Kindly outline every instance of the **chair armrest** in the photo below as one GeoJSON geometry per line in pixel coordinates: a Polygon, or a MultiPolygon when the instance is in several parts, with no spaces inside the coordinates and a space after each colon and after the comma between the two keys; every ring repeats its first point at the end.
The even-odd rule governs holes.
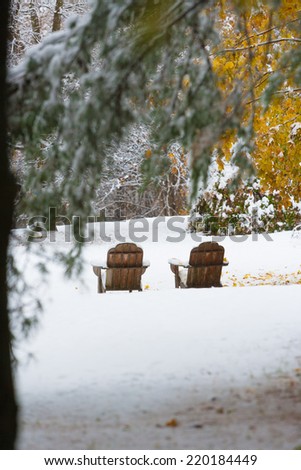
{"type": "Polygon", "coordinates": [[[105,269],[109,268],[108,267],[106,261],[102,261],[98,262],[97,261],[93,261],[92,263],[91,261],[92,266],[96,268],[105,269]]]}
{"type": "Polygon", "coordinates": [[[177,259],[173,258],[172,258],[168,260],[168,262],[170,265],[182,267],[188,268],[190,266],[188,261],[184,262],[183,262],[177,259]]]}

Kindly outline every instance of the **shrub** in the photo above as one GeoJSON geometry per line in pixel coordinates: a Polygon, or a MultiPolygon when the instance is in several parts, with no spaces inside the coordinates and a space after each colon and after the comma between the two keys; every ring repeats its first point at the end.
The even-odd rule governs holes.
{"type": "Polygon", "coordinates": [[[258,179],[249,180],[241,183],[234,190],[233,177],[225,179],[223,174],[219,173],[215,180],[208,189],[201,191],[200,196],[194,208],[190,218],[189,228],[193,231],[198,231],[212,235],[249,234],[253,232],[272,232],[293,229],[297,224],[301,222],[301,205],[296,204],[292,199],[290,207],[284,207],[281,196],[278,191],[273,191],[273,193],[263,192],[258,179]]]}

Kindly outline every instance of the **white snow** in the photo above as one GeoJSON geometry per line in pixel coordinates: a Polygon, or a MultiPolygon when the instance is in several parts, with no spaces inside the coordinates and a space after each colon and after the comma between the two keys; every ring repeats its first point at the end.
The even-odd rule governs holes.
{"type": "Polygon", "coordinates": [[[298,132],[301,128],[301,122],[295,122],[295,123],[291,125],[291,134],[292,136],[296,136],[298,132]]]}
{"type": "MultiPolygon", "coordinates": [[[[105,260],[108,249],[117,243],[113,223],[106,223],[106,235],[112,237],[111,243],[100,242],[99,235],[84,250],[84,268],[82,279],[66,280],[59,265],[49,262],[50,273],[46,284],[36,286],[37,293],[45,303],[39,326],[28,341],[22,341],[18,354],[21,362],[16,376],[21,410],[21,431],[18,448],[71,449],[188,449],[248,446],[247,437],[242,438],[241,429],[237,424],[237,439],[231,441],[230,435],[217,429],[211,438],[192,429],[200,418],[197,411],[204,402],[211,403],[242,387],[253,387],[280,374],[290,375],[301,366],[300,340],[301,336],[301,240],[286,232],[269,235],[271,242],[261,235],[220,240],[230,265],[223,269],[223,288],[201,289],[175,289],[173,276],[168,263],[169,258],[188,259],[190,250],[206,237],[193,240],[190,234],[170,232],[171,220],[166,218],[156,225],[154,220],[146,220],[150,227],[145,241],[138,241],[151,265],[143,276],[144,292],[111,292],[97,295],[97,279],[89,262],[93,259],[105,260]],[[187,424],[173,428],[165,425],[175,417],[187,424]],[[27,352],[34,354],[34,359],[27,362],[27,352]],[[185,238],[179,243],[168,239],[185,238]]],[[[70,244],[64,242],[64,233],[61,227],[54,244],[47,240],[35,246],[33,251],[46,253],[50,258],[56,248],[65,250],[70,244]]],[[[32,270],[37,254],[30,253],[25,276],[34,283],[39,276],[32,270]]],[[[287,435],[287,441],[269,443],[262,438],[262,446],[282,445],[285,449],[294,444],[287,435]]],[[[25,247],[20,243],[14,247],[15,257],[24,263],[25,247]]],[[[128,239],[129,222],[121,222],[120,234],[128,239]]],[[[176,227],[186,228],[183,217],[176,227]]],[[[259,447],[261,440],[249,442],[259,447]]],[[[137,238],[146,235],[137,231],[137,238]]]]}

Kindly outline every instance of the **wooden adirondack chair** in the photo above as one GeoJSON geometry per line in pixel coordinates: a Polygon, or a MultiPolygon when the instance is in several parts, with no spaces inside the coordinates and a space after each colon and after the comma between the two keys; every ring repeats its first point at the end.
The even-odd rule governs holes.
{"type": "Polygon", "coordinates": [[[224,262],[224,247],[215,242],[204,242],[191,250],[189,263],[183,263],[176,259],[169,260],[171,270],[175,275],[175,288],[190,288],[219,287],[223,287],[220,281],[221,276],[222,267],[228,265],[228,262],[224,262]],[[180,268],[187,268],[187,279],[185,284],[181,278],[180,268]]]}
{"type": "Polygon", "coordinates": [[[104,293],[107,291],[129,290],[131,292],[134,290],[142,291],[141,282],[142,275],[146,270],[149,265],[148,261],[143,262],[143,250],[134,243],[121,243],[108,251],[107,258],[107,262],[93,265],[93,271],[98,277],[98,293],[104,293]],[[103,282],[102,275],[102,270],[105,270],[105,283],[103,282]]]}

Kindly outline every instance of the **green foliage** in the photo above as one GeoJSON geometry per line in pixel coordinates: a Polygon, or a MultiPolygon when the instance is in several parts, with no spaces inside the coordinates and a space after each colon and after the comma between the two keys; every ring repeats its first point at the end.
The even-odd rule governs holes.
{"type": "MultiPolygon", "coordinates": [[[[18,266],[12,254],[9,254],[8,259],[8,289],[10,293],[10,302],[9,306],[10,314],[12,342],[14,346],[21,337],[28,337],[34,328],[37,327],[39,319],[39,315],[42,311],[42,301],[36,297],[36,286],[34,287],[27,282],[24,277],[22,268],[18,266]]],[[[45,272],[45,265],[42,264],[36,268],[41,268],[45,272]]],[[[13,361],[17,361],[16,355],[13,361]]]]}
{"type": "Polygon", "coordinates": [[[245,234],[249,234],[253,232],[275,232],[285,230],[292,230],[301,220],[301,208],[292,203],[289,207],[285,207],[278,192],[268,193],[263,192],[257,180],[241,182],[234,192],[232,188],[232,181],[223,179],[219,176],[216,181],[209,190],[202,192],[196,204],[190,223],[190,230],[205,232],[211,235],[245,234]]]}

